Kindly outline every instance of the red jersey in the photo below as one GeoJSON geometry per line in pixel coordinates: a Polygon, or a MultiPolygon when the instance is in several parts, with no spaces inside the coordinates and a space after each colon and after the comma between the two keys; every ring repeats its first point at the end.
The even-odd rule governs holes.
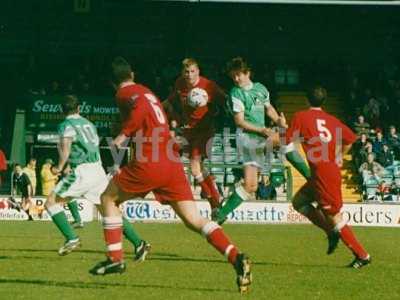
{"type": "Polygon", "coordinates": [[[188,126],[193,129],[204,131],[208,130],[213,131],[214,129],[214,123],[213,118],[216,112],[215,105],[224,105],[225,99],[225,94],[219,86],[215,82],[200,76],[198,83],[193,87],[188,87],[184,78],[180,77],[176,80],[173,91],[167,99],[172,105],[177,104],[182,108],[183,116],[183,124],[188,126]],[[208,95],[208,101],[207,105],[195,108],[188,105],[188,94],[192,88],[200,88],[205,90],[208,95]]]}
{"type": "Polygon", "coordinates": [[[318,202],[319,206],[328,213],[332,215],[339,213],[343,205],[341,189],[341,176],[340,169],[336,162],[336,149],[341,150],[341,146],[352,144],[357,138],[355,134],[345,125],[336,118],[318,108],[312,108],[308,110],[299,112],[293,116],[292,123],[286,134],[286,141],[289,147],[293,146],[292,142],[300,137],[311,171],[311,181],[309,181],[301,188],[299,192],[318,202]]]}
{"type": "Polygon", "coordinates": [[[165,113],[159,100],[149,88],[139,84],[131,84],[118,89],[116,96],[116,101],[120,111],[122,124],[122,133],[127,136],[136,138],[135,143],[135,147],[142,147],[142,150],[137,148],[136,151],[142,151],[144,157],[148,158],[152,157],[152,153],[158,146],[160,154],[165,157],[167,146],[171,139],[169,131],[168,121],[165,113]]]}
{"type": "Polygon", "coordinates": [[[121,88],[117,91],[116,98],[121,114],[122,120],[122,133],[130,137],[136,137],[134,143],[136,147],[135,159],[131,160],[129,165],[123,167],[118,173],[114,175],[113,180],[119,188],[138,197],[144,198],[149,192],[153,192],[157,200],[163,203],[167,203],[173,201],[180,201],[193,200],[193,195],[178,154],[173,151],[174,142],[170,136],[168,122],[159,100],[148,88],[138,84],[131,84],[121,88]]]}
{"type": "Polygon", "coordinates": [[[297,112],[293,117],[291,125],[286,134],[286,141],[288,145],[298,137],[302,138],[301,142],[311,169],[312,173],[314,173],[322,167],[332,169],[339,169],[336,163],[336,149],[344,145],[352,144],[357,138],[355,134],[345,125],[335,117],[318,108],[311,108],[308,110],[297,112]]]}

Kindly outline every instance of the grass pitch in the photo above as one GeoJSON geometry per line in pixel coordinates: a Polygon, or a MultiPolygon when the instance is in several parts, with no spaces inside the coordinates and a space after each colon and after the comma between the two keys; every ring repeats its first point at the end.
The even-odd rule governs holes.
{"type": "Polygon", "coordinates": [[[134,224],[137,229],[153,246],[152,253],[144,263],[134,264],[130,259],[132,251],[131,246],[125,240],[125,251],[129,269],[122,275],[113,275],[102,277],[92,277],[87,270],[104,257],[104,246],[101,227],[98,222],[88,223],[79,233],[84,247],[64,257],[58,257],[57,250],[64,240],[51,222],[2,221],[0,237],[0,299],[185,299],[359,299],[400,299],[400,245],[400,230],[395,228],[355,228],[355,232],[372,255],[373,264],[360,270],[344,268],[352,259],[352,254],[341,244],[333,256],[325,255],[327,241],[321,231],[309,225],[224,225],[225,230],[242,250],[250,255],[253,262],[253,283],[249,294],[241,296],[237,291],[233,269],[203,238],[187,230],[180,224],[134,224]]]}

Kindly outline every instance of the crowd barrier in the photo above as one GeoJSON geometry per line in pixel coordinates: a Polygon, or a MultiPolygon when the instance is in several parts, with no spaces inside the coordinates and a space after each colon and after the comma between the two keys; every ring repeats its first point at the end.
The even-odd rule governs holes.
{"type": "MultiPolygon", "coordinates": [[[[227,223],[244,224],[309,224],[308,220],[294,210],[290,202],[276,202],[256,201],[254,202],[245,202],[232,213],[228,217],[227,223]]],[[[358,203],[344,204],[343,211],[345,220],[350,224],[356,226],[400,227],[400,204],[393,203],[389,204],[384,203],[378,204],[358,203]]],[[[124,215],[132,222],[147,222],[151,223],[166,222],[181,222],[174,211],[167,205],[162,205],[154,200],[129,200],[121,206],[124,215]]],[[[89,202],[82,199],[78,199],[78,203],[81,215],[84,222],[89,222],[99,218],[93,205],[89,202]]],[[[32,210],[35,219],[46,221],[50,219],[43,207],[44,198],[38,197],[33,200],[34,206],[32,210]],[[42,213],[42,218],[37,217],[42,213]]],[[[26,220],[28,216],[23,212],[17,212],[16,210],[4,209],[0,211],[0,220],[26,220]]],[[[204,201],[196,201],[197,205],[202,215],[207,218],[210,218],[211,213],[208,202],[204,201]]],[[[66,206],[64,206],[69,220],[73,220],[66,206]]],[[[0,196],[0,201],[9,197],[7,196],[0,196]]]]}

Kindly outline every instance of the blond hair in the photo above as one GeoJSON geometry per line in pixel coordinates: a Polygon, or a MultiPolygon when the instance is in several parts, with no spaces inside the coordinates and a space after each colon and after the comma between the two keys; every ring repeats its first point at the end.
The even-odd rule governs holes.
{"type": "Polygon", "coordinates": [[[193,58],[185,58],[184,60],[183,58],[182,64],[182,68],[185,69],[193,65],[197,65],[195,66],[199,67],[199,65],[197,61],[193,58]]]}

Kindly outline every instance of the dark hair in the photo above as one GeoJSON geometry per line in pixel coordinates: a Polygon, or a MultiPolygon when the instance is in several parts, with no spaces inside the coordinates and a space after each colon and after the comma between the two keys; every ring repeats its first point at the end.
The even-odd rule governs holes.
{"type": "Polygon", "coordinates": [[[78,111],[79,106],[79,102],[78,98],[74,95],[67,95],[64,97],[64,101],[62,104],[62,109],[65,115],[66,114],[70,114],[77,113],[78,111]]]}
{"type": "Polygon", "coordinates": [[[246,73],[251,71],[251,69],[245,60],[241,57],[236,57],[232,59],[227,63],[226,70],[228,74],[239,72],[241,72],[246,73]]]}
{"type": "Polygon", "coordinates": [[[112,64],[112,68],[113,74],[118,84],[126,80],[131,78],[132,69],[130,65],[127,60],[126,60],[122,57],[117,57],[113,60],[112,64]]]}
{"type": "Polygon", "coordinates": [[[321,107],[326,99],[327,97],[327,92],[325,88],[319,85],[317,85],[313,87],[307,92],[307,97],[309,102],[312,107],[321,107]]]}

